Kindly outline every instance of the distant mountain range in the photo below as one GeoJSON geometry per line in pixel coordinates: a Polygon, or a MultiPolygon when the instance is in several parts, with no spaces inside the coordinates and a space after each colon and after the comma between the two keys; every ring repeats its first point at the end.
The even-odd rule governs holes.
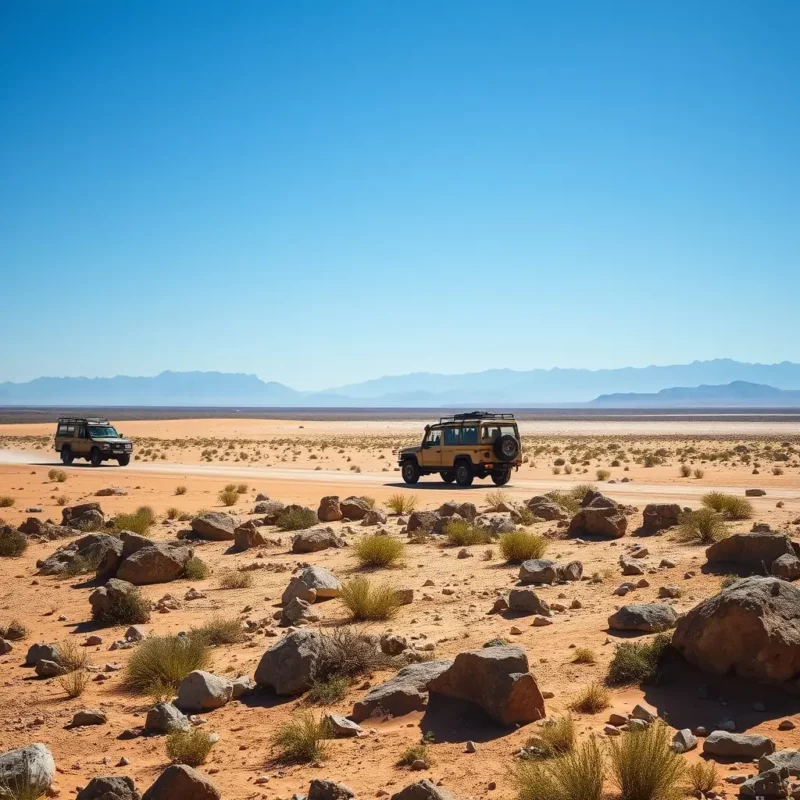
{"type": "Polygon", "coordinates": [[[26,383],[0,383],[0,405],[87,406],[364,407],[507,407],[581,405],[685,405],[694,401],[706,405],[800,405],[800,400],[785,393],[800,392],[800,364],[785,362],[774,364],[755,364],[720,359],[681,365],[596,370],[580,369],[523,370],[497,369],[454,375],[423,373],[384,377],[318,392],[302,392],[276,382],[266,382],[254,375],[214,372],[165,372],[153,377],[116,376],[111,378],[41,377],[26,383]]]}

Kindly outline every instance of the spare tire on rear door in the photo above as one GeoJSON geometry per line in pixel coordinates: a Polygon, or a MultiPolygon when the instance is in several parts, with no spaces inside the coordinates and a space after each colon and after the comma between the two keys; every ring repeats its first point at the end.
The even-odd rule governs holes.
{"type": "Polygon", "coordinates": [[[515,460],[519,454],[520,448],[518,440],[512,435],[503,435],[494,442],[493,448],[495,456],[501,461],[510,462],[515,460]]]}

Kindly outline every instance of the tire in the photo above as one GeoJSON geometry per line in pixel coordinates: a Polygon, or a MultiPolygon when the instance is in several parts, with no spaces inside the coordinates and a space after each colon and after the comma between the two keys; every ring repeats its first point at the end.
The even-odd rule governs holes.
{"type": "Polygon", "coordinates": [[[116,459],[120,467],[124,467],[128,465],[130,461],[130,456],[128,455],[124,455],[116,459]]]}
{"type": "Polygon", "coordinates": [[[520,450],[520,446],[518,441],[514,436],[508,435],[504,435],[495,441],[493,448],[495,456],[500,460],[506,462],[512,462],[518,457],[520,450]]]}
{"type": "Polygon", "coordinates": [[[449,484],[454,482],[456,475],[454,470],[446,470],[441,473],[441,477],[444,482],[449,484]]]}
{"type": "Polygon", "coordinates": [[[70,447],[65,446],[60,450],[61,460],[64,465],[71,465],[74,457],[70,447]]]}
{"type": "Polygon", "coordinates": [[[456,465],[455,478],[457,484],[462,487],[469,487],[473,483],[474,477],[472,466],[468,461],[461,461],[456,465]]]}
{"type": "Polygon", "coordinates": [[[90,459],[91,466],[96,467],[100,466],[102,463],[102,455],[99,449],[93,448],[90,455],[90,459]]]}
{"type": "Polygon", "coordinates": [[[494,472],[490,475],[493,482],[496,486],[503,486],[507,484],[510,480],[511,474],[511,470],[510,469],[500,472],[494,472]]]}
{"type": "Polygon", "coordinates": [[[401,471],[403,479],[406,484],[415,484],[418,482],[420,475],[420,470],[418,464],[415,460],[407,460],[403,462],[401,471]]]}

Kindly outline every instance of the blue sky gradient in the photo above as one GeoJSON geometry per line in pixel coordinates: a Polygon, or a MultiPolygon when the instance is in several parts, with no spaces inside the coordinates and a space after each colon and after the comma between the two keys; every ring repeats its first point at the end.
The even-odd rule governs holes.
{"type": "Polygon", "coordinates": [[[800,360],[800,56],[800,2],[761,2],[596,2],[262,2],[0,1],[0,259],[3,336],[0,381],[51,375],[154,374],[164,369],[243,371],[306,390],[335,386],[384,374],[475,371],[491,367],[605,367],[676,363],[721,356],[753,361],[800,360]]]}

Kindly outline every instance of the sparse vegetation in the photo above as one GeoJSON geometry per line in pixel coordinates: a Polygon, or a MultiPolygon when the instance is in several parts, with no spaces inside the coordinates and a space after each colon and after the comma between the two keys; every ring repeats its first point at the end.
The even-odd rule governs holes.
{"type": "Polygon", "coordinates": [[[244,589],[252,587],[254,581],[252,573],[238,570],[228,570],[221,575],[220,580],[220,588],[228,590],[240,589],[244,589]]]}
{"type": "Polygon", "coordinates": [[[48,477],[51,481],[58,482],[65,482],[67,479],[67,473],[63,470],[55,469],[51,469],[48,473],[48,477]]]}
{"type": "Polygon", "coordinates": [[[295,508],[286,508],[278,517],[276,523],[279,528],[283,530],[298,530],[307,529],[319,522],[315,511],[307,508],[295,508]]]}
{"type": "Polygon", "coordinates": [[[686,478],[690,477],[692,473],[691,467],[687,464],[682,464],[679,469],[679,473],[681,477],[686,478]]]}
{"type": "Polygon", "coordinates": [[[142,506],[132,513],[119,514],[113,519],[114,527],[117,531],[130,531],[142,535],[147,535],[149,528],[156,522],[156,516],[152,508],[148,506],[142,506]]]}
{"type": "Polygon", "coordinates": [[[12,507],[16,502],[14,496],[4,495],[0,497],[0,508],[5,508],[12,507]]]}
{"type": "Polygon", "coordinates": [[[69,501],[69,497],[63,494],[56,497],[56,504],[61,507],[65,506],[69,501]]]}
{"type": "Polygon", "coordinates": [[[527,560],[542,558],[547,548],[547,540],[542,536],[530,532],[517,530],[500,535],[499,546],[504,559],[509,563],[520,563],[527,560]]]}
{"type": "Polygon", "coordinates": [[[343,604],[351,614],[354,620],[383,620],[392,618],[399,608],[399,604],[395,589],[388,584],[373,584],[366,576],[358,576],[342,584],[340,595],[343,604]]]}
{"type": "Polygon", "coordinates": [[[601,800],[603,793],[603,784],[605,773],[603,754],[594,737],[591,737],[580,747],[561,757],[545,761],[521,760],[512,771],[512,779],[516,789],[518,800],[601,800]]]}
{"type": "Polygon", "coordinates": [[[489,511],[496,512],[508,510],[509,496],[504,490],[493,490],[486,493],[486,503],[489,511]]]}
{"type": "Polygon", "coordinates": [[[312,684],[304,699],[306,703],[325,706],[332,705],[339,702],[345,698],[348,688],[350,684],[350,680],[344,677],[333,676],[324,680],[315,680],[312,684]]]}
{"type": "Polygon", "coordinates": [[[594,682],[585,687],[570,705],[570,709],[577,712],[591,714],[598,713],[607,708],[610,704],[610,696],[608,690],[604,688],[601,684],[594,682]]]}
{"type": "Polygon", "coordinates": [[[102,610],[97,608],[93,609],[93,620],[104,625],[129,625],[146,623],[150,618],[151,604],[141,593],[139,589],[135,589],[123,595],[109,604],[107,608],[102,610]]]}
{"type": "Polygon", "coordinates": [[[750,519],[753,515],[753,505],[745,498],[726,494],[719,492],[710,492],[703,496],[702,501],[704,506],[722,515],[726,518],[732,520],[739,520],[750,519]]]}
{"type": "Polygon", "coordinates": [[[388,567],[394,565],[403,559],[405,552],[405,544],[391,535],[377,534],[363,537],[353,544],[353,552],[361,567],[388,567]]]}
{"type": "Polygon", "coordinates": [[[677,536],[680,541],[687,542],[694,542],[700,544],[708,544],[724,539],[728,535],[723,516],[710,508],[703,508],[696,510],[684,512],[680,515],[677,536]]]}
{"type": "Polygon", "coordinates": [[[650,641],[643,643],[632,641],[623,642],[617,645],[607,672],[606,683],[611,686],[638,685],[655,682],[658,678],[660,669],[663,665],[663,661],[667,655],[671,640],[671,635],[666,633],[658,634],[650,641]]]}
{"type": "Polygon", "coordinates": [[[479,544],[485,544],[492,540],[490,533],[487,529],[475,525],[467,520],[459,519],[450,519],[445,525],[444,530],[446,541],[448,545],[461,547],[479,544]]]}
{"type": "Polygon", "coordinates": [[[712,792],[719,783],[719,777],[716,765],[714,761],[697,761],[688,766],[686,770],[686,776],[688,784],[687,789],[696,796],[704,796],[712,792]]]}
{"type": "Polygon", "coordinates": [[[579,647],[575,649],[572,661],[577,664],[596,664],[596,655],[593,650],[587,647],[579,647]]]}
{"type": "Polygon", "coordinates": [[[59,683],[69,698],[73,699],[82,695],[89,683],[89,675],[85,670],[82,669],[73,671],[59,677],[59,683]]]}
{"type": "Polygon", "coordinates": [[[57,663],[68,673],[86,669],[89,662],[87,651],[72,641],[66,641],[58,646],[58,653],[56,659],[57,663]]]}
{"type": "Polygon", "coordinates": [[[278,757],[280,761],[291,763],[303,763],[323,761],[327,755],[327,740],[334,736],[329,723],[323,718],[318,718],[309,712],[300,712],[290,721],[280,726],[272,737],[272,744],[279,752],[278,757]]]}
{"type": "Polygon", "coordinates": [[[245,632],[240,621],[235,618],[214,617],[200,627],[191,629],[189,635],[199,639],[209,646],[216,646],[240,643],[246,640],[245,632]]]}
{"type": "Polygon", "coordinates": [[[411,514],[416,510],[418,500],[416,496],[405,493],[398,493],[390,496],[384,505],[394,514],[399,516],[411,514]]]}
{"type": "Polygon", "coordinates": [[[428,744],[424,742],[407,747],[402,753],[397,763],[400,766],[412,766],[416,761],[421,761],[429,766],[434,763],[428,744]]]}
{"type": "Polygon", "coordinates": [[[236,492],[241,495],[247,493],[249,487],[247,483],[241,483],[236,486],[236,492]]]}
{"type": "Polygon", "coordinates": [[[561,717],[548,720],[538,728],[533,737],[529,740],[528,745],[537,747],[549,758],[561,756],[573,750],[576,743],[576,728],[574,720],[571,716],[567,715],[561,717]]]}
{"type": "Polygon", "coordinates": [[[184,568],[184,578],[191,580],[202,580],[210,576],[211,572],[209,565],[197,556],[192,556],[187,561],[184,568]]]}
{"type": "Polygon", "coordinates": [[[729,574],[722,576],[720,582],[720,590],[725,589],[732,585],[741,579],[739,575],[733,574],[729,574]]]}
{"type": "Polygon", "coordinates": [[[597,469],[595,474],[598,481],[604,482],[608,480],[612,476],[609,470],[600,468],[602,469],[597,469]]]}
{"type": "Polygon", "coordinates": [[[6,625],[0,626],[0,638],[10,641],[16,641],[25,639],[28,634],[28,630],[26,626],[17,619],[13,619],[6,625]]]}
{"type": "Polygon", "coordinates": [[[191,767],[196,767],[204,763],[214,744],[213,740],[209,734],[200,728],[194,727],[186,731],[178,730],[171,731],[166,738],[166,754],[172,763],[187,765],[191,767]]]}
{"type": "Polygon", "coordinates": [[[703,469],[699,468],[695,468],[697,469],[694,469],[693,474],[695,479],[701,479],[703,478],[705,473],[703,469]]]}
{"type": "Polygon", "coordinates": [[[172,692],[176,691],[182,679],[192,671],[202,669],[208,665],[209,653],[207,645],[202,638],[187,636],[155,636],[146,639],[133,651],[126,668],[125,682],[128,688],[135,692],[151,694],[155,690],[162,692],[168,688],[172,692]]]}
{"type": "Polygon", "coordinates": [[[175,495],[185,495],[188,491],[186,486],[184,485],[180,485],[176,487],[175,491],[175,495]]]}
{"type": "Polygon", "coordinates": [[[228,507],[235,505],[238,501],[240,496],[235,487],[234,488],[221,490],[218,494],[218,498],[221,504],[228,507]]]}
{"type": "Polygon", "coordinates": [[[0,557],[19,557],[25,552],[28,546],[28,538],[24,534],[10,526],[0,527],[0,557]]]}

